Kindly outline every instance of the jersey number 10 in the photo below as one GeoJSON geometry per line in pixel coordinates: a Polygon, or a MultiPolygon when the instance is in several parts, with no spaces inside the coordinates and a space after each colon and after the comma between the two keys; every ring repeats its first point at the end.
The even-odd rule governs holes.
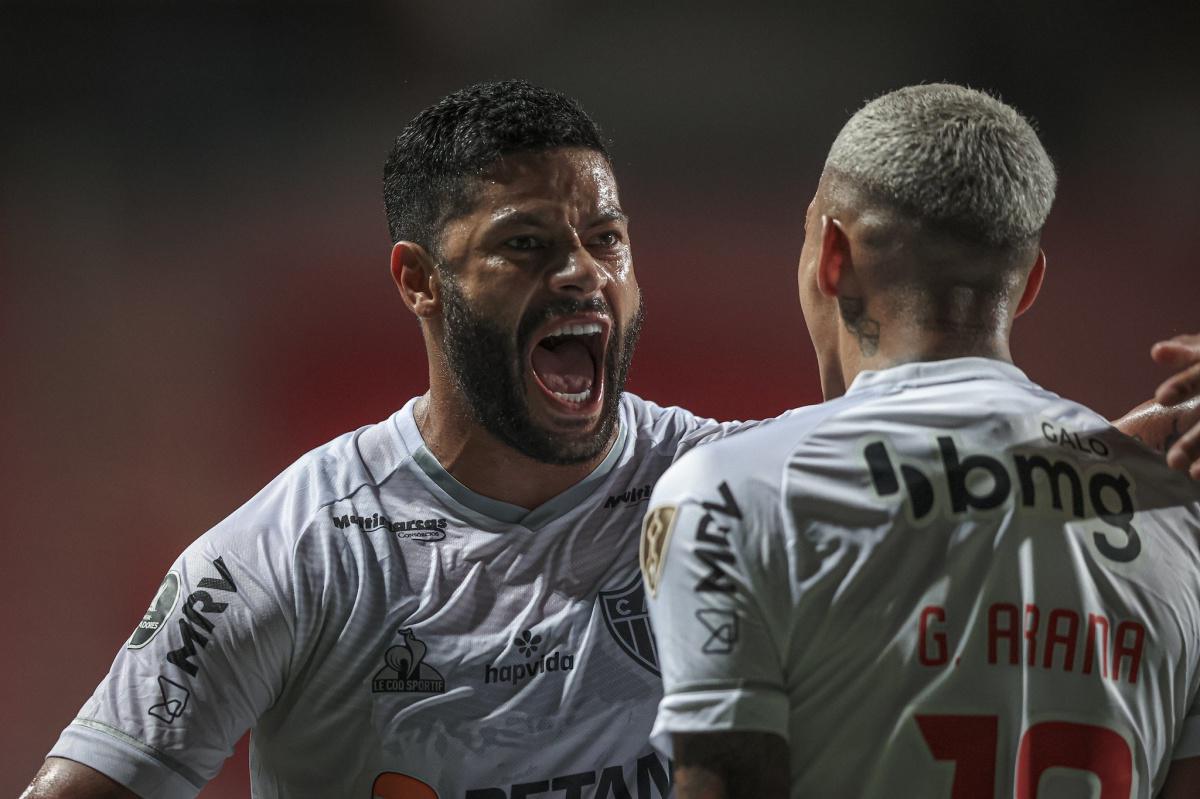
{"type": "MultiPolygon", "coordinates": [[[[1052,768],[1076,769],[1091,773],[1099,780],[1100,788],[1099,799],[1129,799],[1132,791],[1132,755],[1128,743],[1119,733],[1101,726],[1060,721],[1046,721],[1031,725],[1022,735],[1018,746],[1015,770],[1015,799],[1038,799],[1038,784],[1044,772],[1052,768]]],[[[955,765],[951,799],[971,799],[994,796],[998,731],[998,717],[994,715],[936,715],[922,714],[914,717],[934,759],[952,761],[955,765]]]]}

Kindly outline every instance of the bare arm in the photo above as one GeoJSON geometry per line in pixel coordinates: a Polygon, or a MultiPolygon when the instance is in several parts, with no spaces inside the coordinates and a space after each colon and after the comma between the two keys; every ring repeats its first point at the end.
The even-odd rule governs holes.
{"type": "Polygon", "coordinates": [[[787,799],[789,791],[789,753],[785,741],[776,734],[756,732],[725,732],[715,733],[674,734],[672,738],[675,764],[675,792],[677,799],[787,799]]]}
{"type": "Polygon", "coordinates": [[[140,799],[137,795],[101,773],[87,766],[65,758],[49,757],[20,799],[140,799]]]}
{"type": "Polygon", "coordinates": [[[1165,453],[1168,464],[1173,468],[1188,472],[1194,479],[1200,479],[1200,334],[1181,335],[1153,346],[1151,354],[1154,361],[1179,370],[1158,387],[1154,399],[1135,408],[1114,423],[1122,432],[1140,439],[1149,446],[1165,453]]]}
{"type": "Polygon", "coordinates": [[[1159,799],[1193,799],[1200,796],[1200,757],[1191,757],[1173,761],[1168,772],[1167,779],[1162,790],[1158,795],[1159,799]]]}
{"type": "Polygon", "coordinates": [[[1177,469],[1185,471],[1192,467],[1191,477],[1200,479],[1200,398],[1193,399],[1168,407],[1152,400],[1135,407],[1113,423],[1122,432],[1138,439],[1148,446],[1167,455],[1168,464],[1177,469]]]}

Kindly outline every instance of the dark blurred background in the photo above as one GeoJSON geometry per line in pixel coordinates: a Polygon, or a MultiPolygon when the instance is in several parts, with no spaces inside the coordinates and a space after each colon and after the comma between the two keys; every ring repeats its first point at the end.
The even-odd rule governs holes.
{"type": "MultiPolygon", "coordinates": [[[[1156,338],[1200,329],[1200,64],[1197,11],[1166,11],[1151,4],[917,3],[731,4],[561,1],[336,3],[109,3],[0,3],[0,348],[2,363],[0,477],[9,492],[4,517],[3,642],[9,650],[0,684],[0,796],[18,793],[131,633],[174,555],[303,452],[348,429],[381,419],[427,385],[420,333],[390,284],[380,190],[381,165],[392,138],[413,114],[447,92],[479,80],[517,76],[576,95],[611,136],[649,316],[630,387],[644,396],[722,418],[753,418],[819,400],[815,364],[795,299],[794,270],[806,207],[834,133],[864,99],[905,84],[946,79],[993,90],[1035,119],[1060,170],[1060,194],[1044,240],[1051,268],[1041,300],[1016,328],[1016,358],[1036,381],[1115,416],[1147,396],[1163,374],[1147,357],[1156,338]]],[[[244,744],[205,798],[248,794],[244,744]]]]}

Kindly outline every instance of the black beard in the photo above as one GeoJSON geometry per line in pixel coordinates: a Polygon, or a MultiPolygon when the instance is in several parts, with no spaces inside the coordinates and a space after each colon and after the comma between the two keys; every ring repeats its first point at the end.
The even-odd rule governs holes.
{"type": "Polygon", "coordinates": [[[627,330],[622,330],[603,299],[557,301],[523,315],[515,337],[469,307],[453,279],[442,281],[445,333],[443,345],[454,383],[466,398],[473,418],[497,439],[532,459],[548,464],[567,465],[588,461],[601,453],[610,440],[618,420],[619,404],[644,316],[641,300],[627,330]],[[525,350],[532,332],[550,318],[586,312],[601,312],[612,318],[614,326],[604,364],[605,392],[599,423],[593,433],[570,439],[548,432],[534,423],[524,391],[525,350]]]}

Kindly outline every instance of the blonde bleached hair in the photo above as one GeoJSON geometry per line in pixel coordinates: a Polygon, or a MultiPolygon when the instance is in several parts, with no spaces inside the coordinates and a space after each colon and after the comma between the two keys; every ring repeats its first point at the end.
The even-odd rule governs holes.
{"type": "Polygon", "coordinates": [[[1024,247],[1039,237],[1053,202],[1056,185],[1055,168],[1031,123],[1014,108],[983,92],[953,84],[926,84],[901,88],[870,101],[853,115],[835,139],[824,168],[911,216],[994,248],[1024,247]]]}

